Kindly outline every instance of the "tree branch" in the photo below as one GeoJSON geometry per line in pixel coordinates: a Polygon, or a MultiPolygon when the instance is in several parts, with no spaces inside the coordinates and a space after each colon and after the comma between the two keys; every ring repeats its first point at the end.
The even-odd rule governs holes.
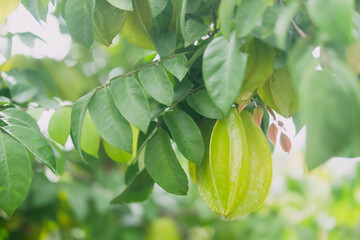
{"type": "Polygon", "coordinates": [[[303,32],[297,25],[294,20],[291,20],[291,23],[294,28],[296,32],[299,36],[299,37],[303,38],[307,38],[309,36],[303,32]]]}
{"type": "Polygon", "coordinates": [[[196,52],[194,51],[185,51],[187,52],[176,53],[165,58],[152,62],[147,65],[143,66],[131,71],[121,75],[115,77],[111,79],[110,79],[109,83],[105,84],[107,85],[116,80],[120,78],[127,77],[132,74],[137,72],[145,68],[147,68],[155,65],[162,62],[173,58],[177,56],[177,55],[184,54],[188,54],[196,52]]]}
{"type": "Polygon", "coordinates": [[[184,100],[189,96],[199,90],[203,88],[204,88],[204,84],[203,84],[198,87],[194,89],[187,94],[183,97],[181,98],[170,107],[170,109],[172,109],[178,104],[184,100]]]}
{"type": "Polygon", "coordinates": [[[261,106],[268,111],[268,113],[272,116],[275,121],[276,121],[276,116],[272,109],[264,103],[262,103],[258,101],[254,98],[250,99],[254,102],[255,102],[256,105],[261,106]]]}
{"type": "MultiPolygon", "coordinates": [[[[295,22],[292,18],[291,23],[299,37],[303,38],[307,38],[308,37],[306,33],[303,32],[295,22]]],[[[283,0],[278,0],[278,3],[283,7],[285,7],[285,2],[284,4],[283,0]]]]}

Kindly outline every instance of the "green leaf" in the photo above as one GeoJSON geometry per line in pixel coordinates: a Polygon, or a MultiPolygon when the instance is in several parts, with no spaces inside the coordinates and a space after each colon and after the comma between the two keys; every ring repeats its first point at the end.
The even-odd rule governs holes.
{"type": "MultiPolygon", "coordinates": [[[[13,43],[13,37],[9,35],[2,37],[3,46],[8,46],[5,48],[0,48],[0,55],[1,55],[7,59],[10,59],[12,55],[11,50],[13,43]]],[[[15,6],[11,4],[16,4],[16,7],[19,3],[15,3],[9,4],[3,7],[10,9],[4,9],[0,8],[0,22],[2,23],[4,19],[6,19],[8,13],[12,13],[9,11],[13,11],[16,10],[11,8],[15,6]]],[[[5,79],[1,78],[1,82],[4,82],[4,80],[5,79]]],[[[6,83],[6,80],[5,81],[6,83]]]]}
{"type": "Polygon", "coordinates": [[[39,160],[47,166],[54,172],[56,172],[56,161],[53,150],[45,138],[39,133],[27,127],[21,126],[7,126],[3,128],[3,129],[23,145],[39,160]]]}
{"type": "Polygon", "coordinates": [[[31,162],[29,158],[28,154],[25,148],[18,142],[10,136],[4,133],[0,133],[0,208],[10,217],[16,208],[17,209],[23,202],[26,198],[28,192],[30,188],[31,178],[31,162]]]}
{"type": "Polygon", "coordinates": [[[314,70],[319,63],[319,61],[313,57],[312,52],[315,48],[310,39],[301,39],[297,41],[297,42],[291,50],[288,55],[287,60],[290,72],[293,85],[295,92],[299,93],[299,89],[302,81],[305,79],[310,78],[314,70]]]}
{"type": "Polygon", "coordinates": [[[266,82],[271,75],[273,71],[275,55],[274,49],[261,41],[255,38],[250,38],[247,44],[246,51],[248,55],[244,79],[241,88],[241,90],[236,100],[237,104],[245,104],[247,105],[249,101],[253,96],[258,88],[266,82]]]}
{"type": "Polygon", "coordinates": [[[141,202],[145,200],[149,197],[152,192],[154,183],[153,179],[150,176],[148,172],[144,169],[139,173],[136,176],[132,181],[125,189],[122,193],[111,201],[111,204],[121,204],[137,202],[141,202]]]}
{"type": "Polygon", "coordinates": [[[114,147],[110,144],[104,140],[103,143],[104,149],[106,153],[109,157],[115,161],[122,163],[128,163],[136,156],[137,150],[137,143],[138,139],[139,131],[138,129],[132,126],[131,125],[133,137],[132,150],[132,154],[129,153],[123,150],[118,149],[114,147]]]}
{"type": "Polygon", "coordinates": [[[189,68],[193,66],[194,63],[198,61],[199,58],[203,56],[204,51],[205,52],[207,45],[208,47],[209,42],[207,42],[196,50],[189,60],[189,65],[188,63],[189,68]]]}
{"type": "Polygon", "coordinates": [[[139,47],[153,50],[154,46],[151,40],[150,32],[153,26],[150,11],[146,0],[134,0],[134,12],[127,12],[126,16],[126,20],[124,25],[120,33],[122,37],[135,46],[139,47]]]}
{"type": "Polygon", "coordinates": [[[28,114],[33,118],[34,118],[35,121],[39,121],[39,120],[42,116],[43,112],[44,114],[45,109],[40,107],[40,108],[29,109],[25,112],[28,114]]]}
{"type": "Polygon", "coordinates": [[[49,136],[55,141],[60,144],[64,146],[67,140],[70,133],[71,117],[71,109],[67,107],[63,107],[59,110],[55,111],[55,112],[50,119],[48,128],[49,136]]]}
{"type": "Polygon", "coordinates": [[[112,97],[111,91],[107,86],[97,91],[89,103],[89,111],[92,119],[98,131],[103,138],[108,142],[115,147],[126,151],[132,154],[132,132],[130,124],[126,120],[121,114],[117,108],[112,97]]]}
{"type": "Polygon", "coordinates": [[[174,97],[173,102],[181,101],[186,98],[190,93],[191,95],[191,91],[193,91],[194,85],[188,78],[185,78],[184,80],[180,82],[176,82],[176,83],[174,87],[174,97]]]}
{"type": "MultiPolygon", "coordinates": [[[[279,45],[276,37],[275,30],[275,26],[282,11],[283,11],[283,7],[278,4],[276,4],[271,7],[267,8],[264,14],[263,13],[262,21],[257,24],[253,30],[251,34],[260,39],[264,42],[272,46],[274,46],[282,50],[286,51],[290,45],[290,41],[291,40],[287,39],[285,48],[279,45]]],[[[295,35],[294,31],[288,31],[288,35],[292,34],[295,35]]]]}
{"type": "Polygon", "coordinates": [[[218,12],[220,25],[220,28],[223,35],[226,39],[229,39],[230,37],[231,22],[233,18],[235,6],[236,6],[236,1],[238,0],[222,0],[220,3],[218,12]]]}
{"type": "Polygon", "coordinates": [[[73,38],[77,41],[83,45],[88,48],[93,44],[94,38],[94,28],[93,19],[95,4],[95,0],[66,0],[64,5],[63,16],[65,20],[70,33],[73,38]]]}
{"type": "Polygon", "coordinates": [[[260,88],[258,88],[257,92],[262,101],[268,106],[272,109],[276,111],[278,113],[280,113],[280,111],[277,107],[275,103],[274,98],[271,91],[270,83],[270,79],[264,83],[260,88]]]}
{"type": "Polygon", "coordinates": [[[89,111],[87,111],[84,118],[81,136],[81,149],[83,150],[84,158],[87,161],[92,160],[91,156],[87,155],[88,154],[89,154],[97,158],[98,157],[98,153],[100,141],[100,136],[90,116],[89,111]]]}
{"type": "Polygon", "coordinates": [[[296,134],[300,132],[300,130],[304,127],[305,123],[302,120],[304,119],[301,119],[300,113],[297,113],[293,115],[292,118],[295,128],[295,130],[296,134]]]}
{"type": "Polygon", "coordinates": [[[40,20],[42,20],[46,22],[46,16],[47,18],[49,0],[22,0],[22,3],[24,6],[32,15],[39,23],[41,23],[40,20]]]}
{"type": "Polygon", "coordinates": [[[89,102],[93,96],[95,92],[96,91],[92,91],[77,100],[73,106],[71,116],[71,125],[70,132],[72,140],[73,143],[75,148],[78,152],[82,160],[85,161],[85,159],[81,149],[81,142],[82,144],[81,138],[84,120],[87,110],[89,102]]]}
{"type": "Polygon", "coordinates": [[[270,119],[270,115],[266,109],[265,107],[261,107],[263,111],[263,115],[260,127],[263,132],[263,133],[266,138],[268,144],[271,151],[272,153],[274,150],[274,144],[269,140],[268,133],[268,129],[270,124],[269,123],[270,119]]]}
{"type": "Polygon", "coordinates": [[[167,5],[169,1],[170,0],[147,0],[150,10],[152,18],[156,18],[159,14],[163,12],[167,5]]]}
{"type": "Polygon", "coordinates": [[[270,79],[270,87],[274,102],[276,105],[278,110],[281,115],[288,118],[298,111],[298,99],[296,94],[293,88],[290,75],[287,67],[283,67],[275,70],[273,75],[270,79]]]}
{"type": "Polygon", "coordinates": [[[181,152],[186,159],[195,163],[196,164],[200,164],[204,155],[204,143],[199,129],[196,124],[191,117],[184,112],[180,110],[176,110],[165,113],[165,122],[170,131],[172,137],[181,152]]]}
{"type": "Polygon", "coordinates": [[[132,182],[135,178],[139,171],[139,166],[138,161],[133,161],[128,167],[126,170],[124,180],[125,180],[125,184],[127,184],[127,185],[132,182]]]}
{"type": "Polygon", "coordinates": [[[179,4],[178,3],[174,3],[173,5],[173,0],[169,1],[168,0],[165,9],[155,18],[153,18],[155,25],[160,33],[162,33],[170,28],[170,30],[174,31],[176,26],[175,23],[176,25],[176,12],[174,12],[178,9],[175,7],[179,4]]]}
{"type": "Polygon", "coordinates": [[[26,102],[33,98],[38,92],[39,89],[35,86],[30,84],[24,83],[19,83],[10,87],[10,93],[12,97],[13,101],[14,101],[21,104],[26,102]]]}
{"type": "MultiPolygon", "coordinates": [[[[8,98],[3,96],[0,96],[0,106],[2,106],[6,104],[8,104],[12,101],[8,98]]],[[[2,84],[2,80],[0,80],[0,84],[2,84]]]]}
{"type": "Polygon", "coordinates": [[[125,78],[112,82],[111,87],[111,92],[116,106],[124,117],[128,121],[137,128],[146,133],[147,130],[150,123],[150,108],[147,100],[144,94],[142,89],[134,77],[130,76],[130,77],[125,78]]]}
{"type": "Polygon", "coordinates": [[[180,165],[172,148],[168,134],[160,127],[147,144],[145,152],[145,166],[148,172],[154,181],[161,187],[168,192],[179,195],[186,195],[188,188],[188,180],[186,175],[184,171],[180,165]]]}
{"type": "Polygon", "coordinates": [[[299,7],[299,5],[297,2],[293,2],[284,8],[281,9],[280,13],[276,22],[274,31],[277,42],[280,47],[280,48],[285,49],[286,47],[286,43],[288,32],[291,22],[296,14],[299,7]]]}
{"type": "Polygon", "coordinates": [[[177,48],[184,47],[184,42],[186,47],[191,44],[194,44],[195,41],[208,34],[209,28],[208,26],[204,25],[201,19],[194,16],[199,9],[202,4],[202,1],[194,1],[182,0],[179,8],[180,11],[178,15],[177,34],[177,48]]]}
{"type": "Polygon", "coordinates": [[[28,127],[38,132],[40,132],[40,130],[36,120],[33,118],[27,113],[26,112],[19,109],[13,108],[8,108],[1,112],[0,111],[0,115],[4,116],[7,121],[10,125],[19,125],[28,127]]]}
{"type": "Polygon", "coordinates": [[[94,24],[95,40],[105,45],[106,46],[110,46],[115,36],[119,33],[123,26],[125,21],[126,16],[126,12],[115,7],[103,0],[96,0],[96,4],[94,14],[94,24]]]}
{"type": "Polygon", "coordinates": [[[129,11],[133,11],[133,5],[132,0],[107,0],[107,2],[108,2],[115,7],[116,7],[123,10],[129,11]]]}
{"type": "Polygon", "coordinates": [[[175,57],[165,61],[164,62],[163,64],[166,69],[172,74],[180,81],[182,81],[188,71],[188,61],[185,55],[186,54],[178,54],[180,55],[176,55],[175,57]]]}
{"type": "MultiPolygon", "coordinates": [[[[147,133],[145,133],[139,132],[137,144],[137,153],[141,153],[138,151],[141,151],[142,152],[146,144],[154,133],[156,132],[158,123],[153,121],[152,121],[149,126],[147,133]]],[[[140,157],[140,155],[136,157],[140,157]]]]}
{"type": "Polygon", "coordinates": [[[154,44],[155,48],[157,52],[161,57],[165,57],[168,56],[174,52],[175,48],[175,34],[169,30],[167,30],[161,33],[155,28],[153,28],[151,32],[151,38],[154,44]]]}
{"type": "Polygon", "coordinates": [[[353,75],[348,65],[344,62],[339,61],[336,56],[331,56],[335,61],[331,65],[333,73],[333,76],[339,77],[340,81],[346,89],[348,94],[351,98],[352,104],[348,106],[351,107],[353,119],[352,120],[348,119],[345,120],[347,124],[352,124],[352,134],[347,138],[348,143],[343,150],[337,153],[336,156],[351,157],[356,157],[360,156],[360,124],[359,126],[360,118],[360,89],[356,75],[353,75]]]}
{"type": "Polygon", "coordinates": [[[307,7],[309,16],[313,23],[322,31],[326,32],[330,38],[341,43],[350,43],[353,39],[352,33],[352,29],[353,25],[352,18],[354,7],[354,0],[344,0],[340,1],[336,0],[313,0],[308,2],[307,7]]]}
{"type": "Polygon", "coordinates": [[[360,156],[359,141],[359,140],[355,134],[351,135],[353,136],[348,136],[352,139],[349,140],[349,144],[342,150],[335,155],[336,157],[351,158],[356,158],[360,156]]]}
{"type": "Polygon", "coordinates": [[[35,39],[38,39],[44,42],[45,42],[42,38],[30,32],[22,32],[20,33],[16,33],[16,34],[24,44],[30,48],[34,48],[35,44],[35,39]]]}
{"type": "Polygon", "coordinates": [[[191,18],[187,20],[185,26],[186,37],[185,46],[187,46],[194,43],[194,42],[207,35],[209,31],[209,27],[205,25],[201,22],[198,20],[196,20],[191,18]]]}
{"type": "Polygon", "coordinates": [[[156,65],[151,67],[145,68],[139,71],[139,78],[142,85],[145,89],[154,99],[163,104],[169,106],[172,104],[174,93],[171,83],[164,69],[161,65],[156,65]]]}
{"type": "Polygon", "coordinates": [[[223,37],[219,37],[215,39],[209,44],[204,53],[202,67],[204,81],[207,92],[214,103],[222,112],[226,116],[227,116],[233,103],[236,99],[241,87],[245,71],[247,56],[239,51],[240,43],[233,34],[229,42],[223,37]]]}
{"type": "Polygon", "coordinates": [[[185,31],[186,16],[186,12],[188,0],[183,0],[181,1],[180,2],[179,14],[177,21],[177,45],[181,46],[181,47],[185,46],[182,44],[184,44],[183,40],[187,41],[186,29],[185,31]]]}
{"type": "Polygon", "coordinates": [[[359,102],[352,98],[351,89],[357,89],[355,77],[345,71],[332,71],[327,68],[322,71],[313,71],[313,74],[308,78],[304,79],[301,85],[299,94],[301,115],[305,122],[307,127],[306,148],[306,162],[310,171],[325,162],[330,158],[334,156],[348,146],[355,129],[358,122],[354,121],[354,115],[356,110],[351,106],[359,107],[359,102]]]}
{"type": "Polygon", "coordinates": [[[103,139],[103,143],[104,149],[107,155],[113,160],[117,162],[123,163],[127,163],[131,161],[133,155],[123,150],[115,148],[110,144],[104,140],[103,139]]]}
{"type": "Polygon", "coordinates": [[[207,90],[202,89],[187,97],[186,101],[196,112],[205,117],[212,119],[222,119],[223,117],[222,113],[212,102],[206,91],[207,90]]]}
{"type": "Polygon", "coordinates": [[[268,5],[268,0],[259,0],[255,1],[251,0],[242,0],[240,6],[238,6],[235,17],[236,25],[236,33],[239,38],[244,37],[250,33],[259,21],[260,20],[268,5]]]}

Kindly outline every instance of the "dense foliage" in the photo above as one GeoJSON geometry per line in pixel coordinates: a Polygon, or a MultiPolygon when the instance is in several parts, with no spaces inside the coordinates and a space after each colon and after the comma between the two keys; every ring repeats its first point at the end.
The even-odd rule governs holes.
{"type": "MultiPolygon", "coordinates": [[[[63,205],[53,197],[60,194],[73,210],[76,218],[84,221],[90,214],[85,211],[89,200],[101,211],[109,211],[108,203],[121,204],[145,201],[151,195],[155,183],[168,192],[177,195],[187,195],[189,190],[188,174],[192,176],[201,196],[211,209],[229,218],[251,212],[260,206],[267,194],[271,179],[271,166],[270,151],[278,139],[284,152],[290,152],[291,143],[283,122],[277,119],[279,115],[293,120],[298,132],[305,124],[307,130],[305,159],[309,172],[333,157],[360,157],[360,91],[358,75],[360,71],[358,56],[360,52],[360,18],[357,1],[317,0],[258,0],[193,0],[52,0],[50,4],[56,7],[54,14],[62,23],[63,32],[69,32],[73,39],[86,48],[76,46],[82,57],[74,67],[48,59],[34,60],[4,52],[4,57],[9,58],[1,67],[0,126],[0,207],[9,217],[26,200],[32,181],[42,181],[34,191],[49,191],[48,199],[38,199],[31,194],[25,203],[35,206],[49,206],[50,202],[63,205]],[[41,172],[46,168],[61,176],[80,170],[79,178],[86,182],[100,184],[92,190],[74,184],[56,185],[48,181],[41,172]],[[90,58],[102,58],[107,64],[93,76],[86,77],[81,65],[90,58]],[[38,127],[37,111],[43,109],[54,109],[46,134],[38,127]],[[120,32],[121,41],[108,56],[91,56],[91,51],[101,44],[109,47],[120,32]],[[122,74],[108,79],[103,75],[120,66],[125,70],[122,74]],[[98,197],[118,190],[121,186],[124,190],[114,199],[98,197]],[[133,52],[145,57],[136,62],[130,61],[133,52]],[[118,168],[115,162],[126,163],[120,167],[123,174],[119,176],[113,170],[118,168]],[[320,47],[320,57],[314,58],[312,52],[320,47]],[[246,210],[239,210],[251,202],[258,202],[246,210]],[[67,146],[69,135],[74,148],[69,150],[67,146]],[[189,171],[184,171],[187,166],[187,161],[191,162],[189,171]],[[113,177],[114,181],[104,179],[113,177]],[[240,146],[238,152],[234,146],[240,146]]],[[[39,23],[47,20],[49,0],[22,0],[21,3],[39,23]]],[[[13,38],[18,37],[31,46],[38,37],[30,33],[8,33],[4,38],[10,47],[13,38]]],[[[4,20],[20,3],[20,1],[0,1],[0,21],[4,20]]],[[[164,224],[173,225],[171,221],[160,219],[164,224]]],[[[73,221],[64,214],[65,221],[73,221]]],[[[108,217],[115,217],[110,211],[108,217]]]]}

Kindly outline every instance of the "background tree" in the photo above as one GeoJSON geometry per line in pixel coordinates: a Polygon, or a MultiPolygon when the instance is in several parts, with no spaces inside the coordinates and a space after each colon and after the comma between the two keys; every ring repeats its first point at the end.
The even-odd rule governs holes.
{"type": "MultiPolygon", "coordinates": [[[[51,1],[25,0],[21,1],[0,1],[0,21],[4,20],[21,3],[41,25],[50,13],[59,19],[62,31],[71,35],[76,43],[64,62],[47,59],[34,59],[19,55],[11,56],[11,43],[17,37],[30,47],[40,38],[30,32],[7,33],[1,37],[7,45],[2,54],[8,60],[1,66],[0,205],[5,219],[22,205],[10,220],[1,220],[4,227],[0,232],[0,238],[42,238],[54,234],[64,239],[98,238],[113,239],[120,238],[139,239],[145,233],[137,231],[147,225],[147,238],[159,239],[159,226],[166,226],[165,233],[175,239],[180,238],[179,230],[170,216],[182,218],[181,235],[198,240],[203,231],[207,238],[231,239],[246,234],[247,238],[261,239],[263,231],[246,233],[246,227],[251,228],[251,221],[269,223],[275,216],[278,221],[272,221],[274,233],[265,233],[271,238],[291,237],[308,238],[320,233],[323,227],[315,226],[316,219],[287,231],[275,224],[286,222],[281,216],[280,202],[273,204],[272,212],[251,215],[241,231],[235,224],[221,222],[204,210],[191,206],[197,197],[197,189],[189,187],[187,172],[198,186],[200,194],[212,210],[230,218],[232,210],[221,210],[204,196],[213,189],[221,188],[221,175],[231,178],[221,168],[213,177],[212,187],[208,187],[207,169],[213,170],[211,150],[220,147],[230,156],[236,149],[230,144],[238,142],[246,143],[243,157],[253,163],[254,159],[266,159],[257,153],[270,151],[278,140],[284,152],[291,152],[291,143],[281,117],[292,118],[298,132],[306,123],[306,167],[311,171],[333,157],[356,157],[360,155],[358,55],[359,49],[359,17],[357,1],[327,1],[323,0],[301,1],[167,0],[73,0],[51,1]],[[161,194],[143,203],[144,214],[132,223],[133,205],[110,206],[109,202],[116,204],[140,202],[150,198],[155,183],[167,192],[177,195],[190,195],[183,198],[168,194],[167,197],[178,199],[175,209],[161,204],[161,194]],[[40,111],[54,110],[46,132],[38,127],[40,111]],[[61,178],[56,183],[50,182],[51,171],[61,178]],[[120,32],[120,38],[115,45],[106,49],[98,44],[110,46],[120,32]],[[231,134],[235,123],[242,134],[231,134]],[[124,72],[114,77],[114,68],[121,68],[124,72]],[[320,57],[314,58],[312,54],[315,49],[320,49],[320,57]],[[256,157],[249,158],[248,152],[257,152],[256,157]],[[49,4],[55,8],[54,14],[48,11],[49,4]],[[188,230],[192,223],[200,227],[188,230]],[[200,217],[191,221],[192,214],[200,217]],[[69,68],[69,60],[76,63],[69,68]],[[254,145],[254,151],[245,150],[254,145]],[[119,227],[124,229],[119,237],[119,227]],[[188,206],[189,212],[182,213],[188,206]]],[[[257,199],[260,204],[268,192],[251,197],[249,191],[256,188],[267,189],[271,182],[271,158],[266,158],[270,168],[268,174],[260,174],[261,169],[238,164],[242,159],[235,158],[238,165],[223,161],[235,172],[250,172],[237,177],[251,190],[244,192],[233,191],[246,204],[257,199]],[[265,177],[255,182],[251,178],[260,175],[265,177]]],[[[329,203],[335,213],[351,206],[351,191],[345,187],[334,187],[335,203],[329,203]]],[[[357,235],[358,218],[350,220],[342,215],[335,219],[344,225],[328,236],[335,238],[343,234],[350,238],[357,235]]],[[[288,189],[301,196],[300,207],[312,201],[296,180],[288,178],[288,189]]],[[[235,198],[229,193],[209,197],[220,202],[235,198]]],[[[235,200],[230,200],[227,206],[235,206],[235,200]]],[[[348,184],[354,189],[357,183],[353,182],[348,184]]],[[[358,207],[353,207],[352,212],[359,212],[358,207]]]]}

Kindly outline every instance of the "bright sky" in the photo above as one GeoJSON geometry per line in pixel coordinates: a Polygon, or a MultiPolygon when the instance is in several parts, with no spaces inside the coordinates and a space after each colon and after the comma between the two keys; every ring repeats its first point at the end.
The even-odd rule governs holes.
{"type": "MultiPolygon", "coordinates": [[[[46,42],[36,39],[34,48],[30,48],[21,42],[17,36],[13,38],[12,56],[19,53],[37,58],[47,57],[59,60],[63,59],[69,52],[71,45],[71,37],[60,33],[58,20],[53,15],[49,14],[46,23],[44,22],[40,25],[24,7],[20,4],[16,11],[7,18],[7,24],[0,25],[0,33],[4,34],[7,32],[15,33],[22,32],[30,32],[42,38],[46,42]]],[[[49,7],[50,13],[56,9],[50,2],[49,7]]]]}

